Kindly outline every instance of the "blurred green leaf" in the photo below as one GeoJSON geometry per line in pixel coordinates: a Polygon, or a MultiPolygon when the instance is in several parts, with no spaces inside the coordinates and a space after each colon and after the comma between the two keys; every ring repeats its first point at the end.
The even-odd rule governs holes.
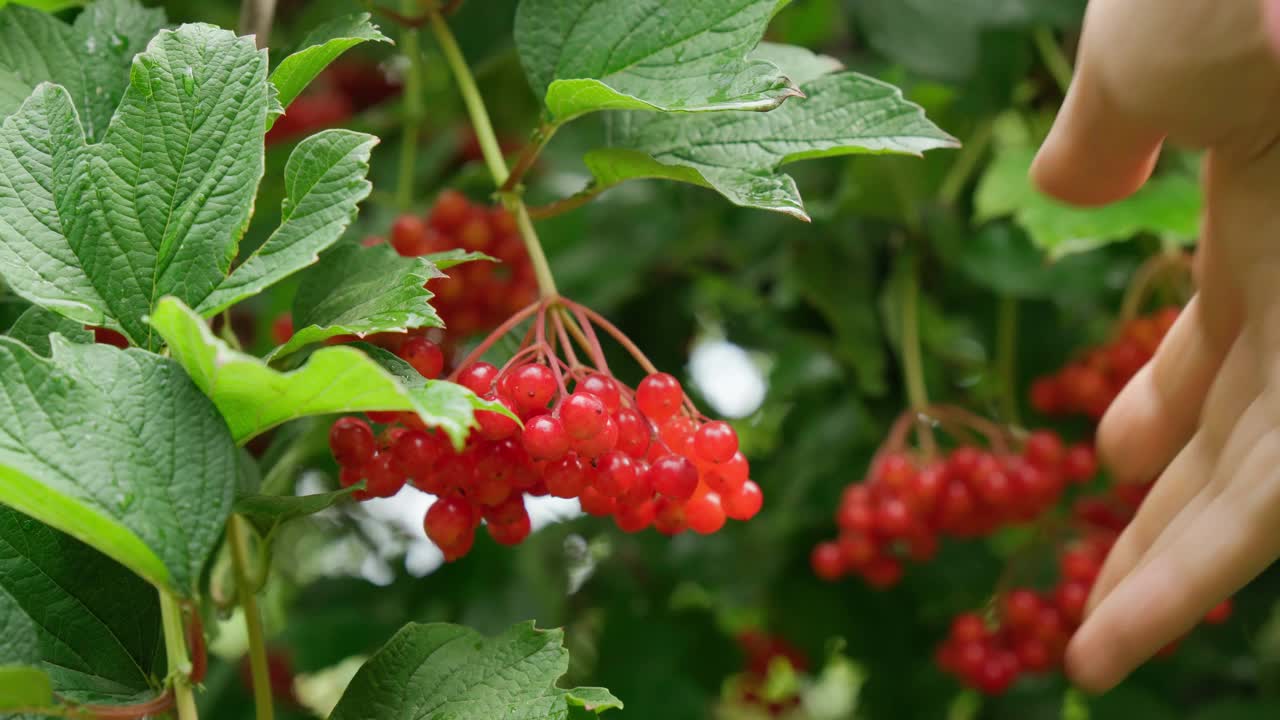
{"type": "Polygon", "coordinates": [[[371,23],[369,13],[358,13],[336,18],[317,27],[300,43],[300,48],[292,54],[284,58],[270,75],[270,80],[277,89],[280,104],[286,107],[332,62],[349,49],[363,42],[375,42],[390,43],[390,39],[383,35],[377,26],[371,23]]]}
{"type": "Polygon", "coordinates": [[[316,513],[326,509],[363,487],[363,481],[352,486],[328,492],[297,496],[291,495],[251,495],[238,498],[234,506],[234,512],[245,515],[260,533],[265,535],[277,524],[316,513]]]}
{"type": "Polygon", "coordinates": [[[7,334],[17,340],[26,344],[42,356],[49,356],[51,352],[50,334],[55,333],[59,334],[71,342],[81,344],[94,342],[94,334],[82,325],[46,309],[36,306],[31,306],[19,316],[7,334]]]}
{"type": "Polygon", "coordinates": [[[48,675],[42,670],[32,667],[10,664],[0,665],[0,710],[9,710],[43,708],[51,707],[54,703],[52,688],[48,675]]]}

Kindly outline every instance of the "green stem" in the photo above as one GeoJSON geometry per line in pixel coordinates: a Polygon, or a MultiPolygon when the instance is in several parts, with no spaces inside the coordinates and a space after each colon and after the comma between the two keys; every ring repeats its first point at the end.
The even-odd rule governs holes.
{"type": "Polygon", "coordinates": [[[954,207],[965,187],[974,175],[994,136],[994,119],[988,118],[980,122],[970,135],[945,178],[939,190],[939,198],[944,207],[954,207]]]}
{"type": "Polygon", "coordinates": [[[1042,60],[1061,91],[1065,94],[1070,86],[1073,73],[1071,63],[1063,52],[1052,32],[1049,28],[1041,27],[1033,30],[1033,41],[1042,60]]]}
{"type": "MultiPolygon", "coordinates": [[[[901,310],[902,314],[901,345],[901,357],[908,398],[911,409],[921,412],[927,409],[929,402],[924,372],[919,327],[919,273],[918,262],[913,253],[903,256],[906,276],[902,283],[901,310]]],[[[918,435],[922,449],[931,456],[934,449],[932,432],[923,417],[918,424],[918,435]]]]}
{"type": "Polygon", "coordinates": [[[176,598],[167,591],[161,590],[159,595],[165,644],[168,663],[169,677],[174,693],[178,720],[198,720],[198,715],[193,690],[189,677],[192,667],[188,654],[185,627],[182,617],[182,610],[176,598]]]}
{"type": "Polygon", "coordinates": [[[232,316],[230,310],[224,310],[221,317],[222,325],[219,332],[221,339],[225,342],[234,350],[239,351],[243,350],[241,343],[235,333],[232,323],[232,316]]]}
{"type": "Polygon", "coordinates": [[[248,572],[249,544],[250,531],[247,523],[241,516],[233,514],[228,520],[227,535],[230,543],[238,596],[247,630],[256,720],[272,720],[274,711],[262,621],[256,598],[256,588],[248,572]]]}
{"type": "MultiPolygon", "coordinates": [[[[511,176],[503,156],[486,107],[477,87],[471,71],[452,33],[440,12],[432,10],[429,16],[429,23],[441,51],[454,77],[470,118],[486,164],[497,187],[502,188],[511,176]]],[[[542,298],[558,297],[558,292],[547,259],[521,195],[516,192],[501,192],[503,205],[513,214],[534,270],[542,298]]]]}
{"type": "Polygon", "coordinates": [[[1020,424],[1019,413],[1016,353],[1018,328],[1018,300],[1010,296],[1003,296],[999,302],[997,325],[997,355],[996,370],[998,377],[1001,406],[1005,423],[1016,426],[1020,424]]]}
{"type": "MultiPolygon", "coordinates": [[[[403,211],[411,208],[415,197],[414,183],[421,126],[425,113],[423,105],[423,85],[426,72],[421,50],[419,31],[412,27],[404,27],[401,39],[402,51],[409,60],[409,67],[405,77],[404,100],[404,122],[396,191],[396,206],[403,211]]],[[[417,9],[418,0],[402,0],[402,9],[411,13],[417,9]]]]}
{"type": "Polygon", "coordinates": [[[558,129],[557,125],[545,123],[536,130],[532,139],[521,152],[507,179],[502,184],[499,192],[510,192],[517,189],[523,177],[536,161],[537,158],[558,129]]]}

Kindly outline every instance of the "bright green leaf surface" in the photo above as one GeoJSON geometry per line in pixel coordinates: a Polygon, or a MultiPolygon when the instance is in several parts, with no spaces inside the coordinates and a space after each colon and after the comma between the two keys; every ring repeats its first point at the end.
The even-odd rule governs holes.
{"type": "MultiPolygon", "coordinates": [[[[109,703],[136,702],[156,694],[156,681],[164,675],[165,660],[157,590],[126,568],[84,544],[6,506],[0,505],[0,665],[24,664],[44,679],[29,677],[31,692],[42,691],[47,698],[39,703],[31,695],[17,705],[47,705],[51,685],[61,697],[78,702],[109,703]]],[[[0,707],[14,699],[4,684],[18,681],[18,673],[7,674],[0,670],[0,707]]]]}
{"type": "Polygon", "coordinates": [[[50,359],[41,358],[19,342],[0,337],[0,500],[95,547],[158,586],[188,597],[195,589],[197,578],[230,510],[236,478],[235,448],[219,414],[176,363],[140,350],[121,351],[104,345],[74,345],[55,335],[50,359]]]}
{"type": "Polygon", "coordinates": [[[1182,174],[1168,173],[1155,177],[1133,196],[1102,208],[1077,208],[1053,200],[1035,190],[1027,179],[1034,151],[1025,147],[1002,151],[987,169],[975,194],[975,222],[1010,216],[1025,229],[1034,244],[1055,258],[1125,240],[1144,232],[1170,236],[1183,241],[1193,240],[1198,235],[1202,201],[1199,186],[1194,178],[1182,174]]]}
{"type": "Polygon", "coordinates": [[[49,707],[54,704],[51,682],[47,674],[38,668],[19,665],[0,665],[0,710],[49,707]]]}
{"type": "Polygon", "coordinates": [[[290,372],[278,372],[260,359],[233,350],[213,335],[205,321],[175,299],[167,298],[160,302],[151,321],[176,359],[209,396],[225,418],[236,441],[242,443],[286,421],[307,416],[370,410],[417,412],[428,426],[439,427],[448,433],[456,445],[461,446],[468,429],[474,425],[473,409],[492,406],[461,386],[443,382],[426,383],[420,388],[409,388],[362,351],[348,347],[328,347],[314,352],[303,366],[290,372]]]}
{"type": "Polygon", "coordinates": [[[759,41],[780,0],[686,0],[677,4],[660,0],[522,0],[516,13],[516,43],[534,94],[542,97],[553,120],[559,123],[599,110],[652,110],[689,112],[726,110],[770,110],[799,92],[771,61],[746,57],[759,41]]]}
{"type": "Polygon", "coordinates": [[[58,333],[70,341],[77,343],[93,343],[93,334],[83,326],[48,310],[32,305],[20,316],[8,332],[9,336],[26,344],[39,354],[49,356],[51,349],[49,334],[58,333]]]}
{"type": "Polygon", "coordinates": [[[443,322],[428,302],[434,294],[423,287],[430,279],[445,277],[428,258],[402,258],[388,245],[382,244],[367,248],[351,242],[335,248],[325,255],[319,264],[305,274],[294,300],[292,315],[295,332],[289,341],[272,352],[270,358],[283,357],[309,345],[340,335],[355,335],[360,337],[383,332],[403,332],[411,328],[442,327],[443,322]]]}
{"type": "Polygon", "coordinates": [[[843,70],[843,64],[838,60],[829,56],[815,53],[805,47],[766,42],[762,42],[748,55],[752,59],[766,60],[775,64],[795,83],[803,89],[806,84],[822,76],[843,70]]]}
{"type": "Polygon", "coordinates": [[[363,487],[363,481],[352,486],[328,492],[300,496],[288,495],[253,495],[240,498],[236,501],[234,508],[236,512],[247,517],[259,531],[265,534],[276,524],[322,511],[363,487]]]}
{"type": "Polygon", "coordinates": [[[358,13],[334,19],[317,27],[301,42],[299,50],[285,58],[271,74],[270,79],[279,91],[279,102],[286,108],[299,93],[326,67],[344,52],[354,46],[367,41],[391,43],[390,39],[383,35],[377,27],[371,23],[369,13],[358,13]]]}
{"type": "Polygon", "coordinates": [[[330,717],[334,720],[398,720],[409,717],[465,720],[561,720],[569,716],[570,706],[596,712],[622,707],[622,703],[603,688],[558,689],[554,684],[568,669],[569,653],[563,646],[563,630],[537,630],[532,623],[517,624],[495,638],[487,638],[470,629],[453,624],[415,624],[406,625],[360,669],[330,717]]]}
{"type": "Polygon", "coordinates": [[[285,199],[283,204],[281,225],[262,246],[240,264],[196,309],[207,317],[259,292],[278,281],[318,261],[320,253],[337,241],[356,216],[358,203],[368,196],[372,186],[366,178],[370,153],[379,140],[371,135],[340,129],[321,131],[305,139],[294,148],[285,167],[285,199]]]}
{"type": "Polygon", "coordinates": [[[102,138],[129,82],[130,61],[164,25],[164,11],[145,8],[135,0],[100,0],[89,7],[70,26],[46,13],[77,2],[20,3],[34,8],[13,6],[0,10],[0,118],[15,112],[36,86],[45,80],[66,87],[79,112],[87,139],[92,142],[102,138]]]}
{"type": "Polygon", "coordinates": [[[162,31],[134,61],[129,88],[101,143],[87,145],[70,94],[62,87],[44,84],[0,128],[0,273],[18,295],[79,322],[120,328],[136,345],[152,348],[158,346],[144,318],[161,295],[172,294],[197,305],[223,281],[250,213],[257,184],[263,172],[263,130],[267,105],[266,58],[248,39],[205,25],[184,25],[176,31],[162,31]]]}
{"type": "Polygon", "coordinates": [[[956,146],[956,141],[927,120],[919,107],[906,101],[897,88],[855,73],[836,73],[819,78],[806,85],[807,99],[793,101],[769,113],[730,112],[692,116],[631,113],[615,118],[611,148],[592,151],[584,158],[599,188],[607,188],[630,179],[662,178],[711,187],[736,204],[787,213],[808,220],[792,177],[776,171],[783,164],[803,159],[852,154],[917,154],[930,149],[956,146]]]}

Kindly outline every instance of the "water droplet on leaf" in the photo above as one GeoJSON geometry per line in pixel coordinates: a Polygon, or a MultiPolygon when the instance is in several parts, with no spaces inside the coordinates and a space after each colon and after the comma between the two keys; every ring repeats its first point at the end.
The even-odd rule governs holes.
{"type": "Polygon", "coordinates": [[[185,92],[188,96],[193,95],[195,90],[195,81],[193,69],[189,67],[187,68],[183,68],[180,72],[182,85],[185,92]]]}

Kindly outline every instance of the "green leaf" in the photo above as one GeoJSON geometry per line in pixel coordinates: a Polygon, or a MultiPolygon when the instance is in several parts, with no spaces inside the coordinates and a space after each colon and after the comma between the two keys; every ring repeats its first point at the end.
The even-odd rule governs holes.
{"type": "Polygon", "coordinates": [[[58,333],[72,342],[80,344],[93,342],[93,334],[82,325],[37,306],[31,306],[20,315],[8,332],[9,336],[28,345],[39,354],[48,357],[51,351],[49,335],[53,333],[58,333]]]}
{"type": "Polygon", "coordinates": [[[498,407],[454,383],[418,381],[424,384],[411,389],[359,349],[342,346],[323,348],[311,354],[304,366],[289,372],[280,372],[267,365],[265,361],[233,350],[215,336],[202,318],[174,298],[162,299],[150,321],[165,340],[172,354],[221,412],[236,441],[242,444],[280,423],[307,416],[372,410],[416,412],[428,426],[442,428],[460,448],[469,429],[475,425],[474,410],[498,407]]]}
{"type": "Polygon", "coordinates": [[[840,61],[832,57],[815,53],[804,47],[766,42],[762,42],[747,56],[752,59],[766,60],[778,66],[793,82],[802,87],[813,80],[825,75],[840,71],[844,66],[840,61]]]}
{"type": "Polygon", "coordinates": [[[303,39],[298,50],[284,59],[271,74],[270,79],[279,92],[279,103],[286,108],[322,70],[347,50],[361,43],[369,41],[391,43],[370,20],[369,13],[357,13],[333,19],[317,27],[303,39]]]}
{"type": "Polygon", "coordinates": [[[532,89],[543,100],[553,121],[560,124],[588,113],[604,110],[633,110],[693,112],[727,110],[769,110],[800,93],[792,82],[769,60],[746,57],[760,40],[771,17],[781,4],[778,0],[689,0],[676,4],[659,0],[523,0],[517,9],[515,33],[517,47],[532,89]]]}
{"type": "Polygon", "coordinates": [[[140,350],[121,351],[104,345],[74,345],[59,336],[52,337],[52,359],[43,358],[13,339],[0,338],[0,500],[102,551],[157,586],[185,597],[194,593],[201,568],[222,530],[236,481],[236,451],[221,417],[176,363],[140,350]]]}
{"type": "Polygon", "coordinates": [[[793,101],[769,113],[731,112],[692,116],[629,113],[614,119],[611,148],[590,151],[584,159],[594,178],[594,189],[603,190],[630,179],[661,178],[711,187],[737,205],[772,210],[808,220],[792,177],[777,171],[781,165],[804,159],[853,154],[919,154],[928,149],[958,146],[955,140],[927,120],[919,107],[906,101],[895,87],[855,73],[847,72],[821,76],[807,85],[808,99],[793,101]]]}
{"type": "Polygon", "coordinates": [[[0,273],[17,295],[82,323],[118,328],[136,344],[153,349],[158,345],[144,319],[159,298],[171,293],[196,306],[224,280],[251,211],[257,183],[263,172],[263,131],[267,106],[266,57],[250,40],[207,25],[185,25],[175,31],[162,31],[134,61],[128,90],[101,143],[87,144],[67,89],[43,83],[0,128],[0,204],[6,209],[0,226],[0,273]]]}
{"type": "Polygon", "coordinates": [[[51,681],[45,672],[36,668],[19,665],[0,665],[0,710],[13,710],[51,707],[54,702],[51,681]]]}
{"type": "Polygon", "coordinates": [[[353,335],[360,337],[383,332],[404,332],[411,328],[443,327],[443,322],[428,302],[434,294],[424,287],[429,280],[444,277],[435,264],[425,257],[404,258],[398,255],[389,245],[381,244],[366,248],[353,242],[334,248],[303,276],[293,303],[292,315],[295,332],[288,342],[274,350],[268,357],[272,360],[283,357],[307,346],[340,335],[353,335]]]}
{"type": "Polygon", "coordinates": [[[91,143],[102,137],[129,82],[129,67],[134,56],[163,26],[166,19],[162,10],[145,8],[135,0],[99,0],[88,7],[69,25],[45,13],[79,3],[56,2],[18,3],[32,8],[15,6],[0,10],[0,118],[13,113],[40,82],[49,81],[67,88],[79,112],[85,134],[91,143]]]}
{"type": "Polygon", "coordinates": [[[352,486],[328,492],[301,496],[285,495],[254,495],[237,498],[234,508],[235,512],[246,516],[263,535],[269,532],[274,525],[322,511],[365,486],[362,481],[352,486]]]}
{"type": "Polygon", "coordinates": [[[79,541],[10,508],[0,505],[0,665],[9,666],[0,671],[0,709],[15,698],[7,684],[26,674],[32,692],[40,691],[42,701],[30,695],[16,705],[49,706],[51,691],[70,701],[112,704],[137,702],[154,696],[158,691],[157,679],[164,677],[165,659],[157,590],[126,568],[79,541]],[[13,664],[29,666],[19,671],[13,664]]]}
{"type": "Polygon", "coordinates": [[[1129,239],[1140,233],[1152,233],[1188,242],[1197,237],[1203,202],[1199,186],[1194,178],[1181,173],[1166,173],[1153,178],[1139,191],[1125,200],[1100,208],[1078,208],[1058,202],[1038,192],[1026,179],[1035,153],[1029,148],[1019,147],[1002,150],[987,168],[976,190],[974,220],[978,223],[1010,215],[1026,231],[1034,244],[1055,258],[1129,239]]]}
{"type": "Polygon", "coordinates": [[[568,669],[569,653],[563,646],[563,630],[537,630],[532,623],[517,624],[491,640],[466,627],[439,623],[427,624],[412,623],[404,627],[359,670],[330,716],[331,720],[388,720],[409,717],[447,717],[452,720],[561,720],[568,717],[572,706],[597,713],[621,707],[623,703],[603,688],[560,689],[554,684],[568,669]]]}
{"type": "Polygon", "coordinates": [[[48,13],[54,13],[74,7],[79,7],[86,4],[85,0],[0,0],[0,9],[9,4],[20,5],[30,7],[48,13]]]}
{"type": "Polygon", "coordinates": [[[318,261],[320,252],[334,244],[356,217],[358,204],[368,196],[372,186],[366,178],[370,153],[379,140],[371,135],[340,129],[330,129],[308,137],[294,148],[285,167],[285,198],[283,202],[281,226],[252,254],[241,263],[196,309],[205,316],[211,316],[318,261]]]}

